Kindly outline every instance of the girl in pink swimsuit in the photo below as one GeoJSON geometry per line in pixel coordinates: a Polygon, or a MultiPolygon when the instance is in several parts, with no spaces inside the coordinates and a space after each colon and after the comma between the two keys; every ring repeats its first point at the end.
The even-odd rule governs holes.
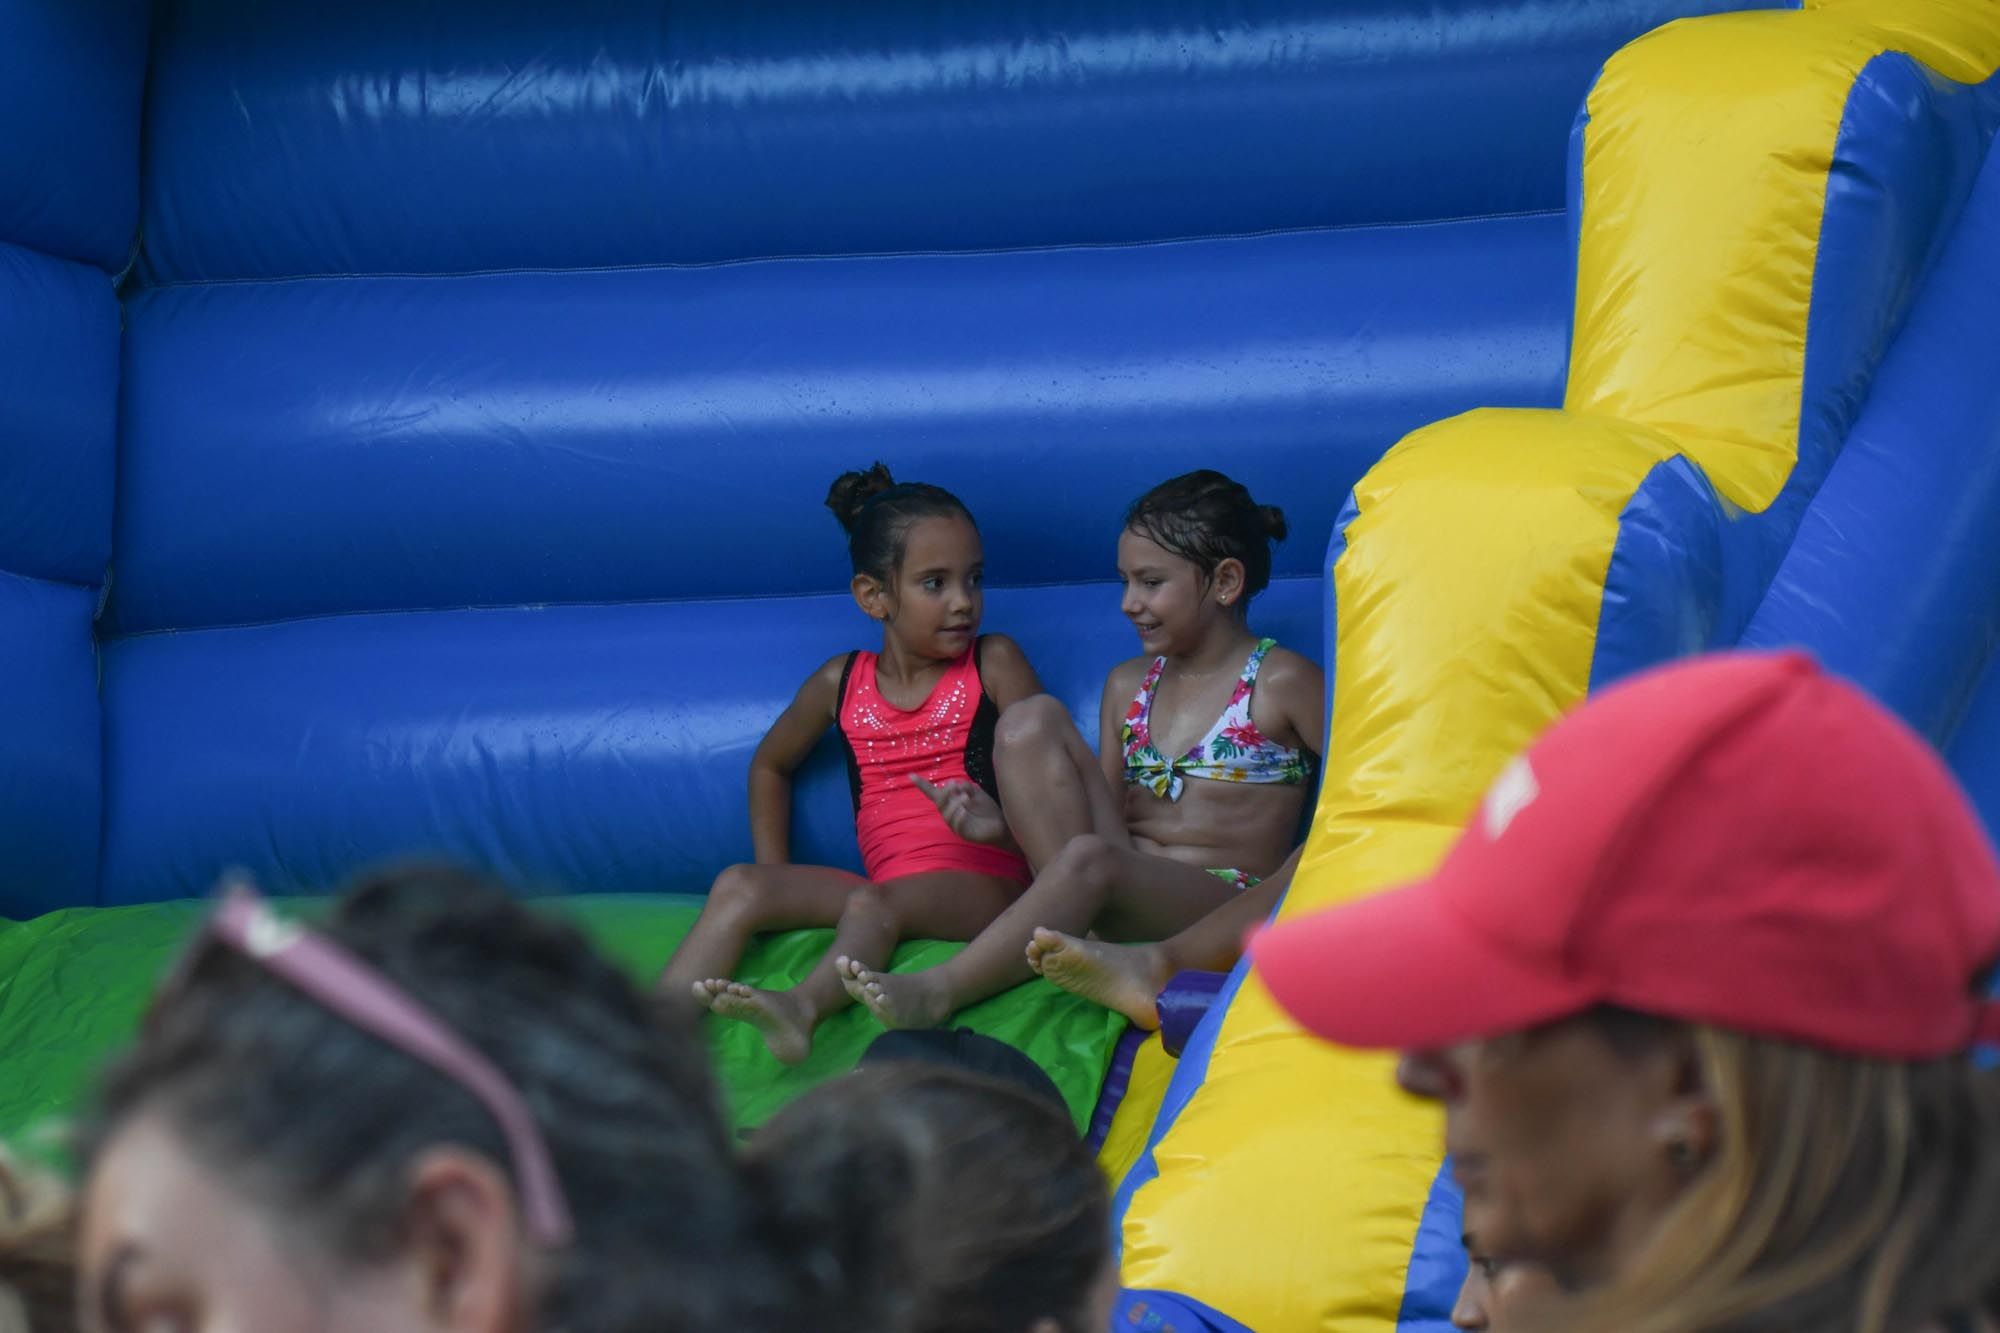
{"type": "Polygon", "coordinates": [[[1063,944],[1074,957],[1107,941],[1161,942],[1211,917],[1236,932],[1271,909],[1305,812],[1314,760],[1323,742],[1324,682],[1318,666],[1250,631],[1246,607],[1270,580],[1272,543],[1286,533],[1282,514],[1221,473],[1203,470],[1164,482],[1133,504],[1117,547],[1125,610],[1145,651],[1111,671],[1103,693],[1095,754],[1058,701],[1039,695],[1007,711],[996,734],[999,801],[974,783],[932,790],[946,821],[970,838],[1022,849],[1037,873],[1031,887],[960,954],[928,971],[892,975],[859,958],[840,961],[848,992],[890,1027],[928,1026],[1039,971],[1061,980],[1049,963],[1052,946],[1063,944]]]}
{"type": "Polygon", "coordinates": [[[835,957],[864,958],[881,967],[903,938],[970,940],[1017,898],[1031,874],[1018,849],[970,842],[949,826],[924,790],[966,785],[998,798],[993,766],[995,725],[1002,709],[1040,692],[1039,680],[1016,643],[1000,635],[981,636],[983,560],[978,532],[965,505],[940,487],[897,483],[880,463],[837,479],[827,501],[849,534],[853,595],[861,610],[882,625],[882,648],[832,657],[811,675],[759,745],[750,768],[750,809],[755,863],[730,867],[715,880],[700,917],[661,975],[661,990],[757,1027],[774,1056],[789,1064],[806,1059],[818,1021],[851,1002],[834,967],[835,957]],[[830,725],[837,727],[845,745],[865,878],[834,868],[790,863],[791,777],[830,725]],[[830,926],[837,932],[826,959],[789,991],[762,991],[729,977],[756,932],[830,926]]]}

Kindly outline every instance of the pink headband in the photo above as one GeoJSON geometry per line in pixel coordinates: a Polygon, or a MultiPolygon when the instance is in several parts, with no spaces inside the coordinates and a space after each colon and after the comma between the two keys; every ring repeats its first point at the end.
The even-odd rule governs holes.
{"type": "Polygon", "coordinates": [[[528,1229],[538,1244],[550,1249],[566,1246],[573,1237],[573,1221],[544,1136],[518,1090],[492,1062],[391,980],[335,942],[304,927],[278,918],[248,884],[238,881],[229,885],[221,904],[187,952],[183,967],[190,966],[205,942],[215,939],[250,959],[352,1025],[445,1074],[477,1097],[497,1122],[509,1147],[528,1229]]]}

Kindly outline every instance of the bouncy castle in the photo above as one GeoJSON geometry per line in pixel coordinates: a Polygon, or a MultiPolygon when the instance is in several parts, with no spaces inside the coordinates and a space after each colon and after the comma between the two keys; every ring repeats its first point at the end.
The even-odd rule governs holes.
{"type": "MultiPolygon", "coordinates": [[[[1748,8],[1721,0],[1160,0],[929,7],[902,0],[348,0],[0,0],[0,868],[0,1135],[31,1137],[71,1106],[225,869],[309,898],[382,859],[434,853],[490,870],[576,916],[636,971],[658,968],[718,869],[749,856],[744,776],[751,750],[801,677],[857,634],[827,481],[876,459],[967,497],[986,540],[989,626],[1015,637],[1090,735],[1106,667],[1134,652],[1111,568],[1123,506],[1155,480],[1213,465],[1284,505],[1293,527],[1253,623],[1325,666],[1331,724],[1305,859],[1279,915],[1307,912],[1423,873],[1512,754],[1590,690],[1705,647],[1802,645],[1891,705],[1946,753],[1991,823],[2000,814],[2000,241],[2000,0],[1819,0],[1748,8]]],[[[1239,968],[1177,1051],[1038,981],[966,1012],[1049,1068],[1115,1176],[1126,1329],[1441,1330],[1464,1263],[1435,1114],[1394,1091],[1386,1061],[1305,1041],[1239,968]]],[[[742,1124],[848,1064],[876,1029],[860,1009],[840,1016],[807,1066],[781,1071],[746,1030],[711,1037],[742,1124]]],[[[793,820],[798,859],[858,866],[842,759],[830,744],[809,765],[793,820]]],[[[794,980],[825,934],[761,945],[750,968],[794,980]]]]}

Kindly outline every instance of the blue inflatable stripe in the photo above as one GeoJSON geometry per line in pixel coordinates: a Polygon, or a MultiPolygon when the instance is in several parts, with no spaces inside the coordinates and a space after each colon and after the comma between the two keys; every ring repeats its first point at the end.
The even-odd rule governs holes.
{"type": "MultiPolygon", "coordinates": [[[[1933,212],[1953,210],[1957,177],[1985,153],[1985,165],[1894,346],[1886,353],[1846,447],[1808,511],[1795,542],[1742,641],[1755,647],[1805,646],[1833,669],[1859,682],[1935,742],[1950,740],[2000,632],[2000,427],[2000,386],[1988,371],[2000,291],[2000,163],[1988,149],[2000,111],[2000,75],[1971,90],[1941,84],[1904,60],[1885,57],[1880,63],[1885,85],[1937,103],[1931,156],[1919,160],[1933,212]]],[[[1854,234],[1839,241],[1856,263],[1877,238],[1854,234]]]]}
{"type": "Polygon", "coordinates": [[[1468,1269],[1463,1243],[1462,1196],[1452,1177],[1449,1158],[1440,1167],[1421,1215],[1406,1275],[1404,1300],[1398,1316],[1398,1333],[1447,1333],[1451,1328],[1451,1314],[1468,1269]]]}
{"type": "Polygon", "coordinates": [[[1592,690],[1664,660],[1716,645],[1782,642],[1782,631],[1748,629],[1861,411],[1879,365],[1954,224],[1992,132],[1992,99],[1980,88],[1943,79],[1899,52],[1872,59],[1856,77],[1845,103],[1828,180],[1808,323],[1796,465],[1776,500],[1761,514],[1744,514],[1717,495],[1696,466],[1677,458],[1657,467],[1628,503],[1608,572],[1590,683],[1592,690]]]}

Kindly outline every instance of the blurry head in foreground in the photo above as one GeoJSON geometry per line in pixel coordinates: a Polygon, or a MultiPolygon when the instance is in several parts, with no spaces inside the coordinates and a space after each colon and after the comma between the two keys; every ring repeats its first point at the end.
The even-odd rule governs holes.
{"type": "Polygon", "coordinates": [[[813,1328],[869,1330],[873,1333],[1099,1333],[1108,1326],[1118,1287],[1111,1257],[1108,1192],[1101,1171],[1059,1105],[1019,1085],[937,1064],[886,1062],[816,1088],[769,1122],[750,1143],[751,1166],[779,1216],[780,1249],[820,1274],[822,1295],[813,1328]]]}
{"type": "Polygon", "coordinates": [[[280,920],[245,890],[231,895],[158,998],[138,1044],[107,1073],[87,1148],[79,1294],[85,1326],[106,1333],[344,1333],[710,1330],[758,1324],[742,1293],[772,1293],[751,1242],[755,1221],[730,1153],[702,1052],[572,929],[530,912],[499,891],[446,871],[389,873],[353,889],[314,932],[280,920]]]}
{"type": "Polygon", "coordinates": [[[1254,952],[1271,991],[1301,1024],[1333,1042],[1400,1051],[1403,1086],[1442,1104],[1468,1231],[1497,1265],[1536,1264],[1591,1300],[1576,1306],[1578,1323],[1624,1330],[1801,1329],[1905,1333],[1992,1307],[2000,1278],[2000,1095],[1966,1053],[1997,1030],[1984,985],[2000,946],[2000,873],[1976,817],[1932,750],[1876,704],[1798,655],[1733,654],[1676,665],[1616,686],[1562,722],[1502,774],[1431,880],[1270,931],[1254,952]]]}
{"type": "Polygon", "coordinates": [[[74,1222],[69,1192],[56,1176],[25,1164],[0,1148],[0,1333],[72,1333],[77,1326],[74,1316],[74,1222]]]}

